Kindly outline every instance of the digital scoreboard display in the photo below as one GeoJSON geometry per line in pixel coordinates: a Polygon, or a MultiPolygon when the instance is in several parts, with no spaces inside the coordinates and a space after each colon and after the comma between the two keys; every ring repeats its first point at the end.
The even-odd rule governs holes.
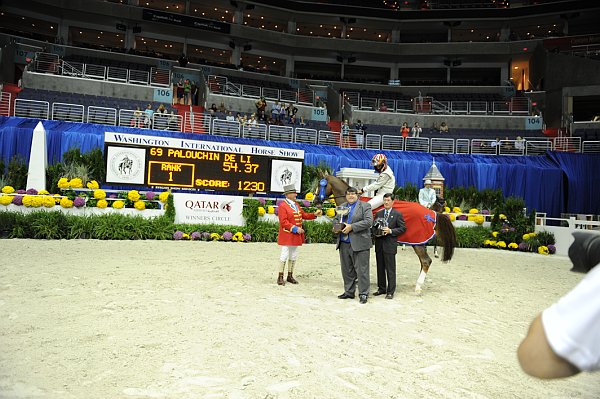
{"type": "Polygon", "coordinates": [[[107,183],[125,184],[221,191],[244,192],[282,192],[285,185],[294,184],[299,191],[304,154],[302,150],[179,139],[170,137],[158,137],[106,132],[105,137],[105,154],[107,165],[107,183]]]}
{"type": "Polygon", "coordinates": [[[147,151],[148,166],[147,171],[147,184],[151,186],[168,186],[229,191],[266,192],[270,190],[271,168],[271,158],[263,156],[222,152],[155,147],[149,147],[147,151]]]}

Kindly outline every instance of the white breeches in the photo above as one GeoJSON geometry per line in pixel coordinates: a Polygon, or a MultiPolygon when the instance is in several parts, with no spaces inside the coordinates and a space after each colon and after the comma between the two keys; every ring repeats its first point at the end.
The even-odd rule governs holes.
{"type": "Polygon", "coordinates": [[[380,193],[382,194],[379,194],[370,199],[368,202],[370,204],[373,211],[377,209],[379,207],[383,205],[383,197],[385,193],[380,193]]]}
{"type": "Polygon", "coordinates": [[[298,253],[298,246],[281,246],[281,248],[280,261],[284,262],[288,260],[288,259],[294,261],[297,259],[298,253]]]}

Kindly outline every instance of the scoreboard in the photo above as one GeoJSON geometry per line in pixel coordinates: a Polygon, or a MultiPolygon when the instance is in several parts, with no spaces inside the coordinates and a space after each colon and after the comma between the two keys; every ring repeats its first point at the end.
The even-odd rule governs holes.
{"type": "Polygon", "coordinates": [[[245,192],[282,192],[285,185],[292,184],[299,190],[304,154],[302,150],[180,139],[169,137],[160,137],[106,132],[105,137],[105,153],[107,165],[107,183],[127,184],[205,190],[245,192]]]}

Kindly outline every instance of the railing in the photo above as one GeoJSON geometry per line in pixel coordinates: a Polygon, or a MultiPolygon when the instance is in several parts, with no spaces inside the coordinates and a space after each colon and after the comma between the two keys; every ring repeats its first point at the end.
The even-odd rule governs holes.
{"type": "Polygon", "coordinates": [[[229,121],[216,119],[212,119],[212,125],[211,134],[216,135],[228,137],[240,137],[240,123],[236,121],[229,121]]]}
{"type": "Polygon", "coordinates": [[[301,128],[296,128],[295,130],[294,141],[297,143],[313,144],[317,144],[317,130],[313,129],[301,128]]]}
{"type": "Polygon", "coordinates": [[[443,138],[430,138],[430,146],[429,153],[440,153],[451,154],[455,152],[455,140],[451,139],[443,138]]]}
{"type": "Polygon", "coordinates": [[[10,116],[12,112],[11,106],[12,104],[12,93],[6,92],[0,92],[0,115],[3,116],[10,116]]]}
{"type": "Polygon", "coordinates": [[[317,144],[323,145],[338,146],[340,143],[340,133],[338,132],[322,130],[319,130],[317,144]]]}
{"type": "MultiPolygon", "coordinates": [[[[429,152],[429,147],[430,139],[423,137],[407,137],[405,140],[405,151],[410,151],[429,152]]],[[[383,136],[382,138],[382,148],[383,146],[383,136]]]]}
{"type": "Polygon", "coordinates": [[[584,141],[582,144],[582,152],[585,153],[600,153],[600,141],[584,141]]]}
{"type": "Polygon", "coordinates": [[[384,150],[395,150],[399,151],[403,150],[404,143],[404,139],[402,136],[398,136],[382,135],[381,138],[381,149],[384,150]]]}
{"type": "Polygon", "coordinates": [[[34,68],[33,68],[35,72],[48,73],[55,74],[59,73],[59,66],[60,60],[58,55],[51,53],[37,52],[35,53],[34,68]]]}
{"type": "Polygon", "coordinates": [[[84,64],[83,76],[84,78],[101,80],[105,80],[106,78],[106,74],[107,68],[104,66],[97,65],[91,64],[84,64]]]}
{"type": "Polygon", "coordinates": [[[242,85],[242,97],[259,98],[261,95],[261,87],[257,86],[247,85],[242,85]]]}
{"type": "Polygon", "coordinates": [[[49,119],[49,111],[50,107],[49,102],[45,101],[29,100],[16,98],[14,105],[14,116],[19,117],[30,118],[49,119]]]}
{"type": "Polygon", "coordinates": [[[166,69],[152,67],[150,73],[150,84],[153,86],[167,87],[171,88],[171,77],[170,70],[166,69]]]}
{"type": "Polygon", "coordinates": [[[470,140],[468,139],[456,139],[455,144],[455,153],[458,154],[469,154],[470,152],[470,140]]]}
{"type": "Polygon", "coordinates": [[[268,129],[269,131],[269,140],[276,141],[292,142],[294,135],[294,131],[293,127],[289,126],[270,125],[268,129]]]}
{"type": "Polygon", "coordinates": [[[148,85],[149,83],[149,72],[147,71],[133,70],[129,70],[128,82],[133,84],[137,84],[148,85]]]}
{"type": "Polygon", "coordinates": [[[554,139],[553,150],[557,151],[568,152],[581,152],[581,137],[556,137],[554,139]]]}
{"type": "Polygon", "coordinates": [[[70,122],[77,122],[82,123],[84,120],[84,113],[85,107],[82,105],[54,102],[52,105],[52,120],[60,120],[70,122]]]}
{"type": "Polygon", "coordinates": [[[468,114],[469,112],[469,102],[467,101],[452,101],[451,104],[451,113],[454,114],[468,114]]]}
{"type": "Polygon", "coordinates": [[[252,125],[250,124],[245,124],[242,129],[242,137],[249,139],[258,139],[267,140],[267,129],[268,131],[267,125],[263,124],[252,125]]]}
{"type": "Polygon", "coordinates": [[[372,134],[368,134],[365,137],[364,149],[375,149],[377,150],[381,149],[381,135],[372,134]]]}
{"type": "Polygon", "coordinates": [[[84,64],[83,63],[73,62],[69,62],[63,61],[61,65],[62,73],[63,76],[83,77],[84,64]]]}
{"type": "Polygon", "coordinates": [[[227,77],[215,75],[208,75],[207,84],[210,92],[213,93],[232,96],[254,98],[264,97],[269,100],[276,101],[274,100],[290,103],[295,103],[305,105],[314,105],[314,91],[310,89],[304,89],[290,90],[239,84],[235,84],[229,81],[227,77]]]}
{"type": "Polygon", "coordinates": [[[87,112],[87,118],[86,123],[92,123],[99,124],[117,126],[117,110],[113,108],[99,107],[93,106],[89,106],[87,112]]]}
{"type": "Polygon", "coordinates": [[[183,131],[193,133],[206,134],[210,133],[212,117],[208,115],[202,113],[186,112],[183,119],[183,131]]]}
{"type": "Polygon", "coordinates": [[[146,112],[139,110],[120,109],[118,113],[119,116],[118,121],[118,126],[139,128],[142,129],[151,129],[151,121],[146,112]]]}
{"type": "Polygon", "coordinates": [[[449,101],[439,101],[433,100],[431,106],[431,110],[433,114],[449,114],[451,111],[451,106],[449,101]]]}
{"type": "Polygon", "coordinates": [[[526,155],[544,155],[548,151],[552,150],[552,142],[549,140],[526,140],[525,145],[525,151],[526,155]]]}
{"type": "Polygon", "coordinates": [[[123,82],[127,82],[128,76],[128,69],[124,68],[113,67],[109,67],[107,71],[107,80],[110,81],[123,82]]]}

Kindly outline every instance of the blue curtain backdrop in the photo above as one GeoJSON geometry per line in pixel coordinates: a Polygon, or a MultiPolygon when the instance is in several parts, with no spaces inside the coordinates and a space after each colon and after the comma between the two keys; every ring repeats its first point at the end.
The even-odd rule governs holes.
{"type": "MultiPolygon", "coordinates": [[[[559,217],[562,212],[600,214],[600,178],[597,173],[600,168],[600,155],[577,154],[549,152],[546,156],[521,156],[517,157],[451,154],[433,154],[416,152],[382,151],[387,156],[399,186],[411,183],[421,187],[423,177],[429,169],[434,159],[449,188],[461,186],[466,187],[473,186],[480,190],[501,188],[505,196],[516,196],[524,198],[527,208],[543,212],[553,217],[559,217]]],[[[316,165],[323,162],[335,172],[344,167],[371,169],[370,160],[377,150],[351,150],[328,146],[258,140],[252,140],[214,136],[139,129],[91,124],[41,120],[47,132],[48,163],[61,162],[63,153],[76,146],[84,153],[98,147],[103,149],[105,131],[223,142],[301,149],[305,151],[305,164],[316,165]]],[[[13,155],[18,154],[28,161],[33,130],[40,120],[9,117],[0,117],[0,157],[6,166],[13,155]]]]}

